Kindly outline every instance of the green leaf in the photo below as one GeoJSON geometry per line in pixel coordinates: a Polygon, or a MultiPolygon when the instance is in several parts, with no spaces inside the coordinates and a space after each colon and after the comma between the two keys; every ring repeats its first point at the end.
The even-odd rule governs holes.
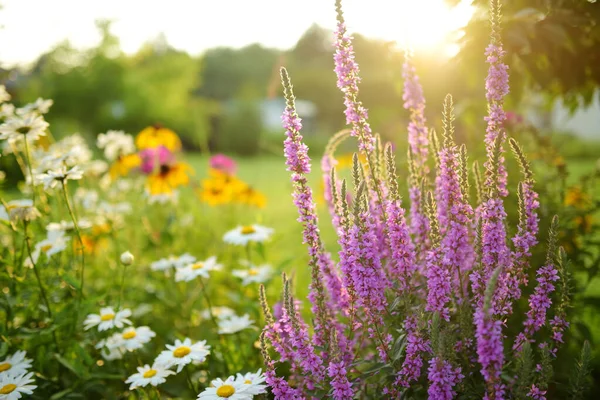
{"type": "Polygon", "coordinates": [[[67,389],[66,389],[57,393],[56,393],[50,397],[50,400],[55,400],[60,399],[71,393],[74,390],[70,388],[69,388],[67,389]]]}
{"type": "Polygon", "coordinates": [[[83,375],[83,371],[82,371],[77,368],[67,360],[60,355],[55,353],[54,358],[62,365],[72,372],[78,377],[80,378],[84,378],[83,375]]]}
{"type": "Polygon", "coordinates": [[[62,276],[62,279],[68,284],[74,288],[78,290],[80,289],[80,284],[79,280],[72,276],[68,274],[66,274],[62,276]]]}

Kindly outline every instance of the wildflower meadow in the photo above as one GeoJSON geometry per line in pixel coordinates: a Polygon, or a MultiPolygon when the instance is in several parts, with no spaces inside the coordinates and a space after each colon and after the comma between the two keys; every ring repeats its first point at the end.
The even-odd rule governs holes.
{"type": "Polygon", "coordinates": [[[600,261],[595,215],[600,207],[596,171],[575,181],[569,177],[560,147],[544,141],[504,105],[511,88],[503,38],[503,3],[490,0],[487,44],[479,56],[487,65],[487,77],[480,83],[487,112],[479,116],[486,130],[462,134],[456,104],[461,100],[446,94],[440,115],[429,119],[422,82],[410,50],[403,51],[402,97],[408,122],[391,141],[375,132],[361,96],[361,73],[341,0],[335,0],[336,24],[330,68],[334,70],[347,128],[327,136],[323,152],[309,150],[296,93],[303,91],[292,70],[278,69],[278,90],[284,95],[276,158],[264,158],[261,173],[250,159],[229,154],[188,151],[189,143],[167,124],[140,125],[133,133],[111,128],[90,138],[49,124],[46,117],[60,100],[43,98],[24,104],[14,102],[9,89],[0,86],[0,140],[3,162],[15,164],[0,191],[0,255],[2,290],[0,305],[0,400],[35,399],[434,399],[595,399],[594,343],[597,306],[584,293],[593,292],[600,261]]]}

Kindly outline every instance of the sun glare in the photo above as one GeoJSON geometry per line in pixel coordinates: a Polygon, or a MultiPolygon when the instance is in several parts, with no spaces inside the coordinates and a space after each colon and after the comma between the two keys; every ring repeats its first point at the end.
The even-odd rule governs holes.
{"type": "Polygon", "coordinates": [[[462,1],[455,7],[450,6],[443,0],[400,0],[395,2],[387,1],[382,1],[379,13],[370,15],[362,20],[361,27],[371,35],[396,42],[399,47],[417,50],[443,51],[448,54],[456,52],[456,41],[460,36],[458,30],[466,25],[473,15],[474,9],[470,1],[462,1]]]}

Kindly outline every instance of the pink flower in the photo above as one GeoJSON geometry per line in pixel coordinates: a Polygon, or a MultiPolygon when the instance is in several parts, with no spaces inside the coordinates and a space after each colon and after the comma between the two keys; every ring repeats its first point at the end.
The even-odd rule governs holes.
{"type": "Polygon", "coordinates": [[[173,158],[173,154],[164,146],[159,146],[154,148],[150,148],[140,151],[139,155],[142,161],[140,168],[144,174],[149,174],[155,171],[155,169],[163,165],[166,165],[172,162],[173,158]]]}
{"type": "Polygon", "coordinates": [[[235,175],[237,170],[237,166],[236,162],[232,159],[222,154],[215,154],[210,158],[209,163],[211,168],[219,170],[230,175],[235,175]]]}

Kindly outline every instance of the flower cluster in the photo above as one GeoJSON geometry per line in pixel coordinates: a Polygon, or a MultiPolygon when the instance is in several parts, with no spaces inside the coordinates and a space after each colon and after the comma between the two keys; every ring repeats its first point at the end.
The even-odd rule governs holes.
{"type": "Polygon", "coordinates": [[[32,365],[32,360],[26,357],[26,351],[18,351],[13,354],[4,358],[0,363],[0,398],[8,400],[16,400],[21,398],[25,395],[32,395],[37,386],[32,384],[34,381],[33,377],[34,373],[29,371],[32,365]]]}
{"type": "Polygon", "coordinates": [[[197,189],[197,194],[201,201],[211,206],[216,206],[228,204],[244,204],[259,208],[265,208],[267,200],[265,195],[235,175],[236,165],[234,161],[227,157],[222,155],[216,155],[210,158],[210,168],[208,173],[209,177],[202,180],[201,187],[197,189]]]}
{"type": "MultiPolygon", "coordinates": [[[[498,400],[510,398],[521,383],[530,397],[545,397],[551,374],[547,354],[555,354],[568,325],[564,311],[567,297],[563,293],[553,319],[547,320],[557,282],[566,272],[555,267],[557,224],[551,224],[547,265],[537,268],[537,286],[531,295],[523,334],[509,337],[517,341],[516,348],[531,341],[544,325],[552,328],[551,343],[538,348],[542,373],[533,382],[522,376],[519,385],[507,378],[515,365],[504,347],[507,326],[518,307],[530,271],[536,267],[530,259],[538,240],[538,200],[531,169],[520,146],[511,138],[510,145],[524,175],[519,185],[519,223],[512,238],[506,209],[507,181],[503,146],[505,141],[503,99],[508,92],[507,68],[502,62],[503,52],[499,37],[499,2],[492,1],[492,43],[485,52],[491,67],[486,82],[488,106],[487,155],[485,181],[475,167],[477,202],[472,201],[466,146],[455,144],[453,99],[449,94],[444,102],[443,141],[425,125],[425,102],[415,69],[408,59],[404,65],[405,107],[412,113],[408,130],[411,210],[408,216],[400,197],[393,147],[371,133],[366,111],[358,98],[359,71],[338,0],[338,23],[334,60],[338,83],[344,97],[346,120],[350,130],[333,135],[322,160],[325,194],[340,249],[338,262],[329,257],[321,240],[315,204],[306,176],[312,168],[296,111],[291,81],[285,68],[281,72],[286,104],[282,119],[286,135],[284,153],[294,188],[293,196],[309,255],[312,279],[309,292],[314,330],[312,337],[291,293],[291,281],[284,275],[283,303],[271,313],[262,287],[261,300],[266,321],[260,341],[267,370],[266,381],[276,399],[321,398],[349,399],[370,397],[369,388],[392,398],[402,398],[406,390],[422,391],[424,381],[429,399],[452,399],[460,395],[498,400]],[[362,163],[356,153],[352,161],[352,188],[335,174],[345,163],[334,156],[335,149],[349,136],[356,136],[362,163]],[[289,380],[278,374],[278,363],[290,363],[289,380]]],[[[568,285],[561,283],[559,293],[568,290],[568,285]]]]}

